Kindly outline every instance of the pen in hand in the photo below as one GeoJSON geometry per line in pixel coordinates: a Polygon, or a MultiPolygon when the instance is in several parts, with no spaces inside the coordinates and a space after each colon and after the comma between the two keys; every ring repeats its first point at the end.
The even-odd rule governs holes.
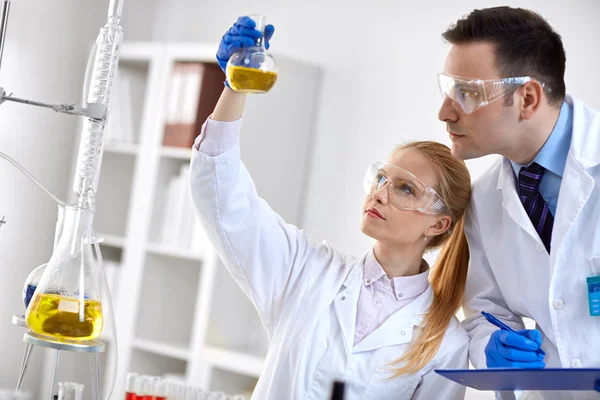
{"type": "MultiPolygon", "coordinates": [[[[501,321],[492,315],[484,311],[480,312],[485,318],[488,322],[502,330],[512,332],[522,336],[522,334],[516,331],[509,326],[505,324],[501,321]]],[[[546,353],[540,348],[535,352],[543,356],[546,353]]]]}

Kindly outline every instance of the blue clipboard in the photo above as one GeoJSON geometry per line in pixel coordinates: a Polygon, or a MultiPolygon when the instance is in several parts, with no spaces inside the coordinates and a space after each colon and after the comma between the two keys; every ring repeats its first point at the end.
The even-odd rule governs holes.
{"type": "Polygon", "coordinates": [[[600,369],[585,369],[581,368],[571,369],[554,368],[534,369],[516,369],[492,368],[491,369],[451,370],[437,369],[436,373],[460,384],[479,390],[493,390],[497,391],[508,390],[544,390],[557,391],[561,390],[572,391],[584,390],[593,392],[595,382],[600,379],[600,369]]]}

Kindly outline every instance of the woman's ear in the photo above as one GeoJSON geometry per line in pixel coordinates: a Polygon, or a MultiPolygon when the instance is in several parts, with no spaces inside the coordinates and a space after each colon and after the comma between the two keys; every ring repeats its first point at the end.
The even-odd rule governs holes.
{"type": "Polygon", "coordinates": [[[429,237],[433,237],[441,234],[445,232],[450,228],[451,224],[451,218],[445,215],[438,218],[434,225],[432,225],[425,231],[425,236],[429,237]]]}

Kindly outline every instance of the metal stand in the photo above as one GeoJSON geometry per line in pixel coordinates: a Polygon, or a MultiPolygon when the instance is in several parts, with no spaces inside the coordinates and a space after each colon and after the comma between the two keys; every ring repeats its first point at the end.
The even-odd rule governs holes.
{"type": "MultiPolygon", "coordinates": [[[[74,192],[79,196],[79,201],[91,206],[92,216],[94,211],[94,199],[102,156],[103,138],[107,117],[107,113],[113,77],[119,61],[118,51],[122,38],[122,29],[119,24],[124,0],[110,0],[107,24],[102,26],[93,51],[88,60],[88,66],[86,70],[85,99],[83,106],[72,104],[54,104],[13,97],[0,85],[0,105],[7,101],[51,109],[57,112],[85,117],[85,121],[75,177],[74,192]]],[[[54,400],[54,389],[61,350],[90,354],[92,400],[101,400],[99,361],[98,353],[105,352],[105,343],[96,340],[83,342],[56,339],[38,335],[28,330],[23,337],[26,347],[17,384],[17,390],[21,389],[34,346],[48,348],[56,350],[56,357],[51,386],[50,400],[54,400]]],[[[2,63],[11,0],[1,0],[0,19],[0,67],[2,63]]],[[[1,158],[5,158],[19,169],[62,206],[65,205],[34,179],[24,168],[0,152],[1,158]]],[[[28,329],[24,315],[15,315],[12,320],[13,324],[28,329]]],[[[101,272],[108,303],[108,307],[112,318],[112,307],[110,296],[104,273],[101,272]]],[[[103,264],[97,241],[91,243],[96,246],[96,255],[101,266],[103,264]]],[[[55,246],[58,239],[58,233],[55,238],[55,246]]],[[[116,342],[116,333],[113,338],[116,342]]]]}
{"type": "MultiPolygon", "coordinates": [[[[17,384],[17,391],[21,390],[24,378],[29,362],[32,351],[34,346],[52,349],[56,349],[56,360],[54,368],[49,400],[54,400],[54,388],[59,361],[60,351],[67,351],[83,353],[90,353],[90,359],[92,400],[100,400],[101,398],[99,353],[105,352],[105,344],[99,340],[77,342],[64,340],[54,340],[34,333],[30,331],[24,334],[23,340],[26,344],[26,347],[17,384]]],[[[27,328],[27,324],[23,315],[14,315],[12,321],[15,325],[27,328]]]]}

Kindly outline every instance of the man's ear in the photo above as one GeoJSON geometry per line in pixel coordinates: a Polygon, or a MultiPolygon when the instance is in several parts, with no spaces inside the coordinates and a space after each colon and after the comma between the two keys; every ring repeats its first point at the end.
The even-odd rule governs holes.
{"type": "Polygon", "coordinates": [[[542,103],[543,95],[544,90],[542,84],[536,81],[530,81],[522,86],[517,92],[517,94],[520,98],[520,115],[523,120],[529,120],[534,116],[542,103]]]}

